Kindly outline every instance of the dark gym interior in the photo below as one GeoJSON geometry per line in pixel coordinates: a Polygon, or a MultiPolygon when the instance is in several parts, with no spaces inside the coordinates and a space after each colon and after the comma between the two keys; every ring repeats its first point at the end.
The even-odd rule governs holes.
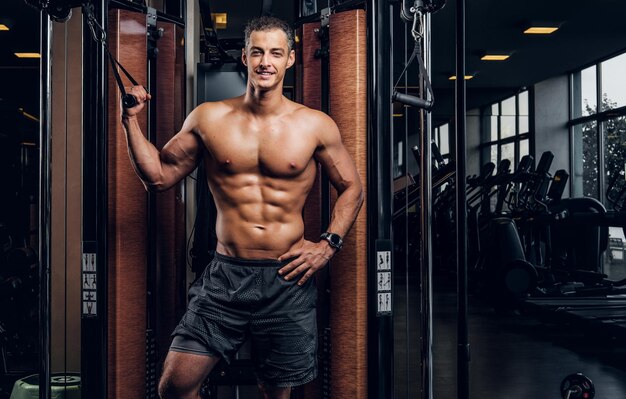
{"type": "MultiPolygon", "coordinates": [[[[0,207],[0,399],[43,398],[157,398],[157,385],[173,329],[185,310],[189,286],[203,271],[215,246],[215,210],[202,167],[164,194],[146,194],[130,166],[118,110],[121,92],[104,46],[155,99],[144,124],[151,141],[160,148],[179,130],[186,115],[200,103],[238,96],[246,90],[246,76],[240,60],[244,28],[249,19],[266,13],[284,19],[296,30],[296,64],[286,75],[283,95],[332,116],[366,186],[366,201],[343,249],[318,276],[318,378],[293,390],[290,397],[301,399],[626,398],[626,124],[626,2],[453,0],[7,0],[0,2],[0,181],[3,185],[0,207]]],[[[248,345],[244,345],[235,361],[213,370],[202,388],[201,398],[257,398],[248,345]]],[[[304,209],[305,237],[315,238],[328,225],[335,194],[321,173],[304,209]]]]}

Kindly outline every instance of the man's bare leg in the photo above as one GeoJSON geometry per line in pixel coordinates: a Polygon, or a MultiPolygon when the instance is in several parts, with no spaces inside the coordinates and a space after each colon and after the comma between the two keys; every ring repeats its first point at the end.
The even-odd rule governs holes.
{"type": "Polygon", "coordinates": [[[159,395],[161,399],[200,399],[199,392],[202,383],[219,360],[219,358],[194,354],[170,351],[167,356],[164,364],[163,371],[159,384],[159,395]]]}
{"type": "Polygon", "coordinates": [[[291,387],[274,387],[263,385],[258,385],[261,396],[262,399],[289,399],[291,395],[291,387]]]}

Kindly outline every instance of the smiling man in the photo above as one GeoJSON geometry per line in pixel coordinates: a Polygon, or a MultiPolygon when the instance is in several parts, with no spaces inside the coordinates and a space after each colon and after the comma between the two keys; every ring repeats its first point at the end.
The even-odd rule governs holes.
{"type": "Polygon", "coordinates": [[[190,113],[182,128],[160,152],[143,136],[136,118],[150,97],[141,86],[132,87],[131,93],[137,97],[138,105],[123,111],[123,123],[126,130],[130,156],[136,171],[148,191],[160,191],[168,189],[194,170],[199,162],[205,162],[208,184],[216,203],[217,210],[216,231],[218,239],[215,257],[203,273],[200,292],[190,302],[186,313],[175,330],[159,386],[161,398],[198,398],[200,385],[221,357],[230,361],[247,337],[251,337],[253,358],[260,390],[265,398],[289,398],[291,387],[304,384],[315,378],[317,371],[316,289],[312,277],[341,248],[342,240],[351,228],[363,201],[362,186],[353,161],[342,144],[337,126],[327,115],[288,100],[282,94],[284,74],[295,63],[294,34],[285,22],[272,17],[261,17],[251,21],[246,28],[242,60],[248,71],[247,92],[238,98],[202,104],[190,113]],[[303,206],[316,176],[316,162],[322,164],[338,194],[328,230],[318,242],[304,240],[303,206]]]}

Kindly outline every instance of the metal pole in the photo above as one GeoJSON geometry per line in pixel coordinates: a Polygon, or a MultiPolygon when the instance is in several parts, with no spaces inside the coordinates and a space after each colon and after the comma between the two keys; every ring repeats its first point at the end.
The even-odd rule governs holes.
{"type": "Polygon", "coordinates": [[[367,14],[368,106],[368,170],[367,177],[368,229],[368,265],[369,285],[368,349],[369,357],[368,371],[369,377],[368,394],[371,399],[390,399],[394,397],[393,380],[393,319],[392,312],[379,313],[377,306],[377,261],[378,251],[392,251],[392,197],[393,193],[392,168],[393,164],[392,149],[392,103],[391,99],[393,83],[392,78],[392,31],[391,8],[389,0],[367,0],[367,14]]]}
{"type": "Polygon", "coordinates": [[[50,336],[51,332],[50,279],[51,241],[50,233],[51,229],[51,170],[50,166],[51,156],[51,69],[52,47],[52,22],[49,16],[45,11],[41,11],[40,16],[41,31],[40,93],[40,134],[39,143],[40,149],[39,212],[39,306],[40,343],[39,348],[40,352],[39,379],[39,399],[47,399],[51,398],[50,373],[50,336]]]}
{"type": "MultiPolygon", "coordinates": [[[[82,176],[82,254],[93,256],[96,269],[96,296],[97,300],[96,315],[81,315],[81,386],[82,396],[97,399],[107,398],[107,350],[108,346],[107,293],[107,205],[108,201],[107,184],[107,67],[104,48],[93,40],[87,22],[87,16],[83,12],[83,66],[82,71],[83,85],[82,158],[81,162],[82,176]]],[[[94,8],[94,15],[101,26],[107,30],[108,0],[92,1],[94,8]]]]}
{"type": "MultiPolygon", "coordinates": [[[[420,163],[420,231],[421,305],[421,333],[422,393],[422,399],[433,399],[432,383],[433,379],[432,360],[432,238],[431,230],[432,222],[432,170],[431,147],[431,113],[421,109],[420,145],[421,152],[420,163]]],[[[431,62],[431,35],[430,14],[425,14],[424,19],[423,56],[427,72],[430,76],[431,62]]],[[[424,89],[424,76],[420,76],[420,90],[427,93],[427,100],[431,100],[429,91],[424,89]]]]}
{"type": "Polygon", "coordinates": [[[458,319],[457,323],[457,390],[459,399],[469,399],[469,371],[470,349],[468,338],[468,298],[467,267],[467,225],[465,179],[466,173],[466,96],[465,73],[465,0],[458,0],[456,6],[456,108],[455,115],[456,127],[455,131],[456,135],[456,212],[457,266],[458,319]]]}

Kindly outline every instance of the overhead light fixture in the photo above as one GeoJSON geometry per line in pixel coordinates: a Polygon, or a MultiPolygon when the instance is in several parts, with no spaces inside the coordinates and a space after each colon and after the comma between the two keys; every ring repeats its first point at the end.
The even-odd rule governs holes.
{"type": "Polygon", "coordinates": [[[22,115],[28,119],[35,121],[35,122],[39,122],[39,119],[35,116],[27,112],[22,108],[18,108],[18,110],[22,115]]]}
{"type": "Polygon", "coordinates": [[[227,27],[227,13],[211,13],[211,18],[212,18],[215,29],[226,29],[227,27]]]}
{"type": "Polygon", "coordinates": [[[31,53],[25,52],[23,53],[13,53],[19,58],[41,58],[40,54],[38,53],[31,53]]]}
{"type": "Polygon", "coordinates": [[[3,24],[0,24],[0,31],[8,31],[9,29],[9,27],[3,24]]]}
{"type": "Polygon", "coordinates": [[[525,34],[550,34],[554,32],[559,29],[559,27],[553,26],[531,26],[524,31],[525,34]]]}
{"type": "Polygon", "coordinates": [[[509,58],[511,56],[507,54],[486,54],[480,58],[482,59],[480,60],[487,61],[503,61],[509,58]]]}
{"type": "MultiPolygon", "coordinates": [[[[464,79],[467,80],[469,80],[473,78],[475,76],[473,75],[465,75],[464,79]]],[[[456,75],[453,75],[448,78],[450,80],[456,80],[456,75]]]]}

